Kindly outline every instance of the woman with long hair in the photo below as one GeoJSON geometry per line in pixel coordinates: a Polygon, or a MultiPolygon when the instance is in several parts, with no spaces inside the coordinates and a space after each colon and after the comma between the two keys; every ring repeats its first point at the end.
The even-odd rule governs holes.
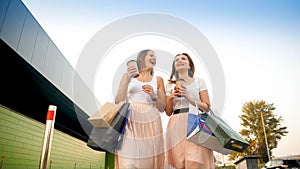
{"type": "Polygon", "coordinates": [[[164,83],[162,78],[154,75],[154,67],[156,64],[156,57],[153,51],[148,49],[138,53],[136,61],[138,66],[139,76],[135,78],[133,78],[136,73],[136,68],[133,66],[129,66],[126,73],[122,77],[117,94],[115,98],[115,102],[118,103],[121,101],[126,100],[130,103],[130,112],[126,126],[121,149],[116,151],[115,160],[115,168],[125,168],[129,169],[136,168],[163,168],[164,164],[164,153],[163,134],[162,123],[160,115],[160,112],[164,112],[166,101],[164,83]]]}
{"type": "Polygon", "coordinates": [[[210,103],[207,87],[203,79],[198,77],[194,78],[195,67],[191,58],[186,52],[175,56],[172,66],[172,72],[170,76],[169,82],[166,86],[166,91],[167,99],[165,112],[170,118],[167,127],[167,134],[166,143],[168,162],[170,166],[179,169],[215,169],[213,151],[204,147],[200,146],[188,141],[186,138],[187,134],[187,129],[188,113],[193,113],[190,107],[194,107],[197,112],[197,108],[207,111],[210,103]],[[174,84],[178,81],[184,82],[181,86],[177,86],[174,84]]]}

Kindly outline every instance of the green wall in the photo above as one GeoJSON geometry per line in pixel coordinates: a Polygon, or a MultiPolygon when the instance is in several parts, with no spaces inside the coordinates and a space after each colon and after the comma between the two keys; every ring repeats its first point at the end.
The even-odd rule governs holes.
{"type": "Polygon", "coordinates": [[[114,167],[114,161],[115,155],[110,153],[106,153],[106,154],[105,169],[113,169],[114,167]]]}
{"type": "MultiPolygon", "coordinates": [[[[0,169],[35,169],[39,168],[39,164],[42,147],[45,124],[41,123],[0,105],[0,156],[5,158],[0,158],[0,169]]],[[[54,169],[104,169],[105,165],[105,153],[101,152],[95,151],[86,146],[86,143],[62,132],[54,129],[50,158],[48,168],[50,168],[50,159],[51,161],[51,168],[54,169]]],[[[46,112],[35,112],[38,113],[48,113],[46,112]]]]}

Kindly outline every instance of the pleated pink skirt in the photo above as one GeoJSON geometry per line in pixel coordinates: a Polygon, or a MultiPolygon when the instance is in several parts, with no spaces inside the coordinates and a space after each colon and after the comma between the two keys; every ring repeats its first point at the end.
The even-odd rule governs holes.
{"type": "Polygon", "coordinates": [[[125,169],[144,168],[163,168],[164,164],[164,147],[163,132],[162,123],[159,111],[153,105],[141,103],[131,103],[130,108],[131,110],[125,130],[122,146],[120,150],[116,151],[115,160],[115,168],[125,169]]]}
{"type": "Polygon", "coordinates": [[[200,146],[188,141],[186,138],[187,128],[187,123],[188,113],[181,113],[176,115],[172,115],[169,120],[166,132],[166,143],[167,159],[169,166],[179,169],[215,169],[213,151],[204,147],[200,146]]]}

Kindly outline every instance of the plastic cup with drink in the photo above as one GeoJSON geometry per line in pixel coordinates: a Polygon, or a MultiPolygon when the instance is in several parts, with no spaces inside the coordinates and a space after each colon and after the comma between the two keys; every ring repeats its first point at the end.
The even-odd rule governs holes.
{"type": "MultiPolygon", "coordinates": [[[[177,79],[176,82],[176,86],[177,90],[181,88],[182,85],[183,87],[186,83],[187,82],[183,79],[177,79]]],[[[181,93],[177,93],[179,94],[176,96],[181,97],[181,93]]]]}

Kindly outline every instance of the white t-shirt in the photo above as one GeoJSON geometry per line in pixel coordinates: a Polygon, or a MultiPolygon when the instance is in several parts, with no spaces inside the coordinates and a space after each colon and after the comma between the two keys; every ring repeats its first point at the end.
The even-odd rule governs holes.
{"type": "MultiPolygon", "coordinates": [[[[202,78],[194,78],[192,82],[188,85],[186,87],[189,94],[192,98],[198,101],[201,101],[199,96],[199,92],[207,89],[205,82],[202,78]]],[[[189,101],[188,101],[183,97],[177,97],[173,99],[173,110],[175,110],[185,108],[189,108],[190,106],[189,101]]],[[[174,90],[174,88],[175,84],[169,84],[169,82],[166,86],[166,95],[169,96],[174,90]]]]}

